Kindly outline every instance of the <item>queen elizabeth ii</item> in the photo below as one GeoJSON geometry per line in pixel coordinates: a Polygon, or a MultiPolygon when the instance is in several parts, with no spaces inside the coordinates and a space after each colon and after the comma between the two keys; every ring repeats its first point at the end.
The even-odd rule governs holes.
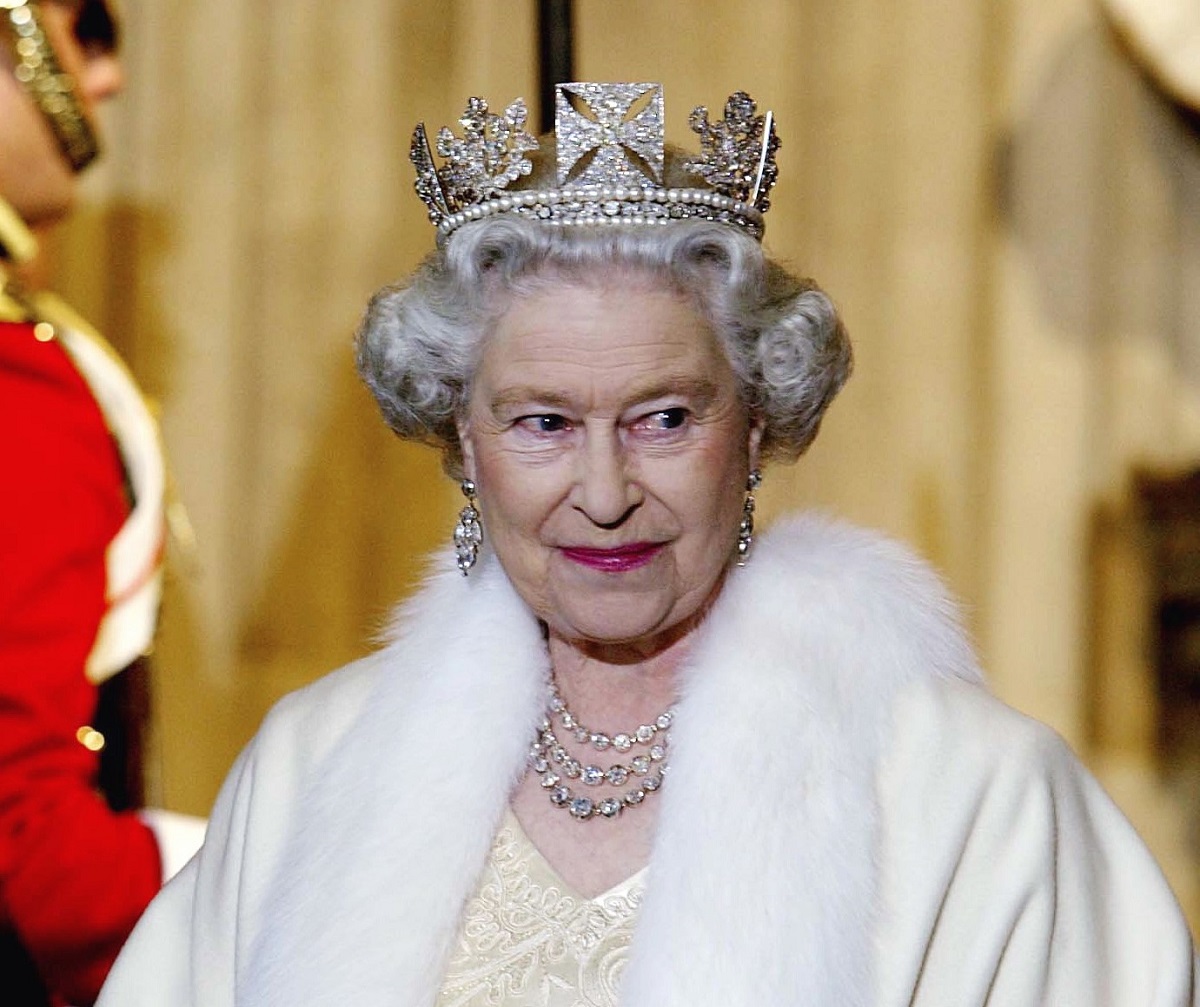
{"type": "Polygon", "coordinates": [[[498,1005],[684,1007],[762,1005],[1189,1005],[1196,994],[1191,936],[1159,871],[1131,829],[1058,738],[989,695],[944,589],[921,561],[882,537],[816,517],[791,518],[764,535],[753,527],[754,495],[765,463],[799,457],[851,368],[847,337],[829,297],[764,257],[760,241],[775,171],[776,125],[742,92],[729,98],[723,121],[692,113],[701,153],[689,157],[662,146],[662,93],[654,84],[560,86],[556,132],[539,143],[525,133],[522,104],[496,115],[475,98],[461,121],[465,135],[438,134],[439,170],[420,126],[413,144],[419,191],[437,227],[438,247],[413,277],[374,298],[359,335],[359,368],[397,434],[435,442],[466,497],[450,554],[398,616],[387,647],[281,701],[235,766],[216,804],[205,847],[148,911],[113,972],[103,1006],[498,1005]]]}

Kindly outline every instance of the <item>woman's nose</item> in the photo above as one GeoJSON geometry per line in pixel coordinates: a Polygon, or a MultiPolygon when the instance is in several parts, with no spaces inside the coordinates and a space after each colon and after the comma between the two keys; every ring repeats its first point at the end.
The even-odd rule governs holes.
{"type": "Polygon", "coordinates": [[[574,503],[594,524],[604,527],[618,526],[641,501],[642,493],[637,481],[630,478],[626,459],[618,437],[612,431],[601,434],[589,432],[580,459],[580,468],[576,482],[574,503]]]}

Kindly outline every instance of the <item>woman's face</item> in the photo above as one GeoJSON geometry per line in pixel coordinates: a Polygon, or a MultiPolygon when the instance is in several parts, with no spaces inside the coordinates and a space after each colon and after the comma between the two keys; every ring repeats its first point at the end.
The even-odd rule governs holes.
{"type": "Polygon", "coordinates": [[[606,644],[636,644],[640,651],[689,627],[717,590],[734,552],[748,471],[756,465],[760,430],[739,400],[735,376],[712,330],[686,299],[643,278],[623,274],[598,285],[556,285],[514,301],[486,341],[460,431],[466,474],[476,483],[486,534],[518,592],[554,633],[568,640],[606,644]]]}

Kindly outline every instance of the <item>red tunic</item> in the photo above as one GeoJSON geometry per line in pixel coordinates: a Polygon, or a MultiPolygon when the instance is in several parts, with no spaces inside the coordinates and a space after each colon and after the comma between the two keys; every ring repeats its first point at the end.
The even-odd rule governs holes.
{"type": "Polygon", "coordinates": [[[93,717],[98,693],[83,672],[106,606],[106,549],[129,513],[120,455],[90,390],[59,344],[35,340],[32,325],[0,323],[0,931],[15,932],[54,994],[78,1005],[91,1002],[128,933],[161,884],[160,858],[153,834],[134,814],[113,814],[95,788],[99,758],[76,735],[93,717]]]}

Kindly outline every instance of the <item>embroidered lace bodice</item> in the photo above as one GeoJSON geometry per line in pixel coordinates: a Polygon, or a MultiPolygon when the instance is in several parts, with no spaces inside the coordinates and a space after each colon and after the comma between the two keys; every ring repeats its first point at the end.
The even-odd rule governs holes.
{"type": "Polygon", "coordinates": [[[576,894],[557,876],[509,811],[496,836],[478,888],[465,907],[457,942],[435,1007],[616,1007],[620,977],[627,961],[635,923],[645,884],[646,868],[592,900],[576,894]]]}

